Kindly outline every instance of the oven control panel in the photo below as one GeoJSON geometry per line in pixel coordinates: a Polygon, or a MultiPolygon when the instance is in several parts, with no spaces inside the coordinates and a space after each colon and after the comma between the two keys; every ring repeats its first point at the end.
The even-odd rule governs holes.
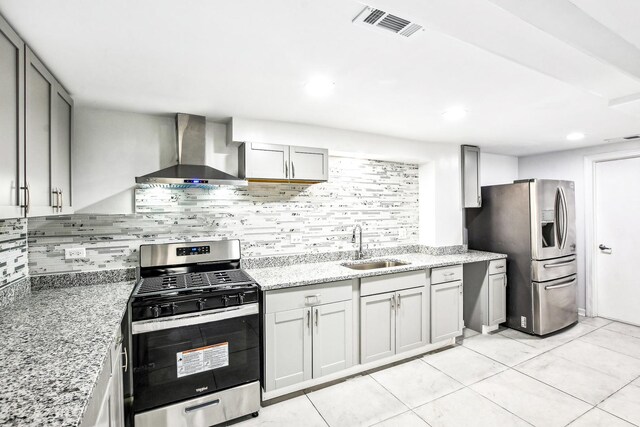
{"type": "Polygon", "coordinates": [[[180,256],[201,255],[210,253],[210,246],[194,246],[190,247],[181,247],[176,249],[176,256],[180,256]]]}

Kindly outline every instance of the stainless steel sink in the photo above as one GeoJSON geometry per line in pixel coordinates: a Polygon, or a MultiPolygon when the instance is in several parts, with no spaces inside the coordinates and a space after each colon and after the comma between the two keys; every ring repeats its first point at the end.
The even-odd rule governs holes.
{"type": "Polygon", "coordinates": [[[367,270],[384,268],[401,266],[410,264],[407,262],[403,262],[395,260],[378,260],[374,261],[361,263],[355,263],[341,264],[344,266],[351,269],[358,270],[367,270]]]}

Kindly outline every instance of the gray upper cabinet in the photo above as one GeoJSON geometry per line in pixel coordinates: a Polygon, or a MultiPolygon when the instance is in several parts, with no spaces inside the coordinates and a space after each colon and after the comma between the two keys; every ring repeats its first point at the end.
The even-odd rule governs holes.
{"type": "Polygon", "coordinates": [[[25,156],[26,216],[39,216],[72,213],[71,174],[71,154],[73,102],[71,98],[35,54],[27,46],[25,58],[25,156]]]}
{"type": "Polygon", "coordinates": [[[67,214],[73,212],[72,203],[71,157],[72,136],[73,128],[73,101],[70,96],[60,85],[56,85],[54,95],[53,104],[54,102],[52,127],[51,162],[52,181],[53,191],[57,191],[55,203],[56,201],[59,207],[55,209],[55,213],[67,214]]]}
{"type": "Polygon", "coordinates": [[[290,166],[291,171],[290,180],[295,181],[328,181],[328,150],[324,149],[305,147],[289,146],[290,166]]]}
{"type": "Polygon", "coordinates": [[[0,150],[1,154],[0,159],[0,218],[13,218],[22,216],[21,200],[22,172],[24,141],[24,47],[24,43],[0,15],[0,150]]]}
{"type": "Polygon", "coordinates": [[[481,196],[480,163],[480,151],[479,147],[463,145],[461,148],[462,170],[462,178],[463,204],[465,208],[474,208],[481,207],[481,196]]]}
{"type": "Polygon", "coordinates": [[[257,181],[316,182],[328,181],[328,150],[316,148],[246,142],[239,147],[239,176],[244,179],[257,181]]]}
{"type": "Polygon", "coordinates": [[[241,178],[259,180],[286,180],[289,176],[289,147],[285,145],[254,143],[243,143],[239,149],[239,174],[241,178]]]}

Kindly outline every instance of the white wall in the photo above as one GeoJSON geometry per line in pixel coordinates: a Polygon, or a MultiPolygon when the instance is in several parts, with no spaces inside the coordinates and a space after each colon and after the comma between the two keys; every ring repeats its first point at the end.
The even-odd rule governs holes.
{"type": "Polygon", "coordinates": [[[520,179],[534,178],[545,179],[560,179],[574,181],[576,190],[576,214],[578,281],[578,303],[580,308],[585,308],[585,273],[586,269],[585,252],[585,200],[584,161],[585,157],[596,154],[630,150],[640,148],[640,142],[609,144],[586,148],[556,152],[540,155],[521,157],[518,163],[518,174],[520,179]]]}
{"type": "Polygon", "coordinates": [[[514,156],[501,155],[481,152],[481,186],[504,184],[511,183],[518,178],[518,158],[514,156]]]}

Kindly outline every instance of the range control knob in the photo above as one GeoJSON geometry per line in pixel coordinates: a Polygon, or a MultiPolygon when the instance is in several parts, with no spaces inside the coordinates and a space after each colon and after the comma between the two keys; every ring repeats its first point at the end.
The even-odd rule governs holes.
{"type": "Polygon", "coordinates": [[[155,318],[159,317],[160,312],[160,308],[158,306],[155,306],[151,307],[152,316],[155,318]]]}
{"type": "Polygon", "coordinates": [[[197,306],[200,311],[204,310],[205,306],[206,299],[201,299],[197,301],[197,306]]]}
{"type": "Polygon", "coordinates": [[[239,293],[237,297],[239,302],[239,304],[244,304],[244,302],[245,294],[243,293],[239,293]]]}
{"type": "Polygon", "coordinates": [[[223,303],[224,307],[228,307],[229,297],[227,295],[223,295],[221,298],[221,299],[223,303]]]}

